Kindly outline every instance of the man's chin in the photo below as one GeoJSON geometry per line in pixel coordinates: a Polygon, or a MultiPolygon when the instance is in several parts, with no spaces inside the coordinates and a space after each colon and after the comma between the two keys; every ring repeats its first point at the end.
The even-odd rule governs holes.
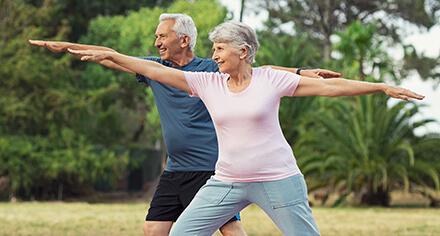
{"type": "Polygon", "coordinates": [[[169,60],[169,58],[170,58],[168,54],[161,54],[160,57],[162,60],[169,60]]]}

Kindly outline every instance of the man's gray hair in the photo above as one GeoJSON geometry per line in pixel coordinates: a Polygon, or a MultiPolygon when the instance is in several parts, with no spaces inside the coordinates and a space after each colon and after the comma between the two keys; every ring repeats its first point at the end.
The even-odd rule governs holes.
{"type": "Polygon", "coordinates": [[[164,13],[160,15],[159,20],[161,22],[167,20],[171,20],[169,19],[175,20],[175,25],[174,23],[173,29],[176,33],[178,37],[188,36],[189,38],[189,44],[191,51],[195,51],[194,50],[196,44],[197,36],[197,29],[193,20],[189,15],[183,14],[178,13],[176,14],[164,13]]]}
{"type": "Polygon", "coordinates": [[[220,24],[213,29],[209,34],[209,39],[214,43],[229,43],[238,48],[247,47],[248,49],[248,54],[246,60],[249,63],[254,63],[255,59],[256,53],[259,47],[259,43],[255,31],[250,27],[247,24],[231,21],[220,24]]]}

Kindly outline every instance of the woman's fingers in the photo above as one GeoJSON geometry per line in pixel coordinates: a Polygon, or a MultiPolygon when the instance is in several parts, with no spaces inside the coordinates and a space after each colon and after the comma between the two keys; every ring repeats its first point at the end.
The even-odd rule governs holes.
{"type": "Polygon", "coordinates": [[[89,52],[90,50],[75,50],[68,48],[68,52],[74,55],[83,56],[90,54],[90,52],[89,52]]]}
{"type": "Polygon", "coordinates": [[[408,91],[407,97],[408,96],[412,98],[414,98],[420,100],[424,99],[425,96],[421,95],[411,91],[408,91]]]}
{"type": "Polygon", "coordinates": [[[83,61],[89,61],[91,58],[91,56],[82,56],[80,60],[83,61]]]}
{"type": "Polygon", "coordinates": [[[424,97],[425,96],[416,93],[407,89],[402,89],[402,92],[401,90],[400,95],[404,97],[405,98],[407,98],[404,100],[407,100],[411,98],[414,99],[422,100],[424,97]]]}
{"type": "Polygon", "coordinates": [[[415,99],[420,100],[424,99],[425,96],[418,94],[410,90],[402,88],[396,87],[390,87],[390,89],[386,91],[386,94],[394,98],[400,99],[408,101],[411,99],[415,99]]]}
{"type": "Polygon", "coordinates": [[[107,56],[105,51],[91,50],[78,50],[68,49],[69,50],[67,51],[73,55],[80,57],[80,60],[83,61],[100,61],[106,59],[107,56]]]}

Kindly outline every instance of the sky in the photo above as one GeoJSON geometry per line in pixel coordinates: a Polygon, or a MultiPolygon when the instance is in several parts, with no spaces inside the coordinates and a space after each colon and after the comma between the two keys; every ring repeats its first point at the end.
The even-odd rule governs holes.
{"type": "MultiPolygon", "coordinates": [[[[433,132],[440,133],[440,92],[435,90],[433,82],[423,81],[414,73],[402,82],[401,86],[426,96],[424,100],[420,102],[427,106],[422,108],[419,114],[415,116],[415,119],[426,118],[431,118],[436,120],[439,122],[427,125],[416,130],[416,134],[420,135],[429,132],[433,132]]],[[[404,39],[404,42],[413,44],[417,51],[423,53],[427,56],[437,57],[440,53],[440,25],[436,25],[427,32],[423,33],[416,33],[404,39]]],[[[245,12],[243,18],[243,22],[256,29],[261,28],[263,22],[267,17],[267,12],[262,12],[258,15],[249,12],[245,12]]],[[[233,19],[238,21],[239,19],[241,0],[220,0],[221,4],[225,5],[229,11],[233,14],[233,19]]],[[[253,6],[250,6],[251,1],[247,1],[248,8],[253,6]]],[[[401,55],[395,55],[394,57],[398,60],[401,55]]],[[[440,85],[438,89],[440,90],[440,85]]]]}

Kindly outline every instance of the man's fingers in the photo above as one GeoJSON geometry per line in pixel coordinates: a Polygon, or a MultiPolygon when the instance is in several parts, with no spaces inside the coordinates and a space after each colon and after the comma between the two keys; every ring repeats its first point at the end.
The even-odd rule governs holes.
{"type": "Polygon", "coordinates": [[[340,77],[342,74],[341,73],[328,70],[324,72],[329,76],[334,77],[340,77]]]}
{"type": "Polygon", "coordinates": [[[328,78],[338,78],[342,76],[342,73],[336,72],[330,70],[322,69],[317,69],[317,74],[323,77],[328,78]]]}
{"type": "Polygon", "coordinates": [[[46,45],[45,41],[37,40],[28,40],[28,41],[31,45],[38,46],[44,46],[46,45]]]}

